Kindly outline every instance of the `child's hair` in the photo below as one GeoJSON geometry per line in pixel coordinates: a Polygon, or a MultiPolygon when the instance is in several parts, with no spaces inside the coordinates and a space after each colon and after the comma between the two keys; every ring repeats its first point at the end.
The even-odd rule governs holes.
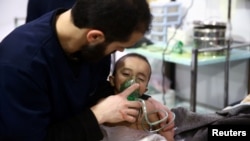
{"type": "Polygon", "coordinates": [[[150,69],[149,79],[151,75],[151,66],[147,58],[144,56],[140,54],[136,53],[129,53],[125,55],[118,59],[115,64],[114,67],[112,75],[115,75],[116,74],[116,70],[119,65],[123,62],[125,58],[130,57],[136,57],[141,59],[145,61],[148,65],[150,69]]]}

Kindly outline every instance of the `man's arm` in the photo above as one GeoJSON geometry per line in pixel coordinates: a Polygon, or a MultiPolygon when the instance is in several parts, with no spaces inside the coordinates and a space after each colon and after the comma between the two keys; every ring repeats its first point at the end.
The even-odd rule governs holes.
{"type": "Polygon", "coordinates": [[[91,110],[87,109],[82,113],[82,114],[64,122],[59,123],[51,125],[49,128],[48,133],[46,139],[46,141],[88,141],[101,140],[103,137],[101,130],[97,121],[94,115],[91,110]]]}
{"type": "Polygon", "coordinates": [[[34,81],[28,72],[25,72],[21,70],[15,70],[12,66],[0,64],[0,78],[1,76],[0,86],[0,140],[7,141],[44,141],[45,139],[49,141],[89,141],[98,140],[102,139],[102,134],[100,130],[99,125],[95,117],[90,109],[86,109],[79,115],[62,122],[52,123],[51,118],[51,113],[52,109],[48,93],[47,95],[43,88],[42,90],[41,79],[39,84],[34,81]]]}

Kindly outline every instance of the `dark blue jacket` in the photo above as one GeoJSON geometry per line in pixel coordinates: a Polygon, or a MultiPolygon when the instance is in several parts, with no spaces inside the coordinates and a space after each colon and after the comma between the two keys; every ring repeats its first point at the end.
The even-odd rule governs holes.
{"type": "Polygon", "coordinates": [[[58,40],[55,30],[55,15],[62,12],[62,10],[58,10],[49,13],[38,19],[21,26],[17,28],[6,37],[0,44],[0,141],[36,141],[51,140],[90,141],[100,140],[102,136],[98,123],[95,117],[89,108],[101,97],[95,94],[96,89],[104,82],[105,82],[110,71],[110,56],[108,56],[98,63],[90,63],[83,61],[73,63],[66,57],[58,40]],[[77,74],[73,72],[76,70],[77,74]]]}
{"type": "Polygon", "coordinates": [[[43,15],[44,14],[49,12],[58,8],[71,8],[76,0],[28,0],[27,8],[26,21],[27,22],[29,22],[43,15]]]}

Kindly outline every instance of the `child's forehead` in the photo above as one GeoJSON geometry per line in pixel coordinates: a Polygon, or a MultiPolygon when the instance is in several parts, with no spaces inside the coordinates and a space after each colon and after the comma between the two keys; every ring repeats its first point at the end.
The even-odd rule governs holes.
{"type": "Polygon", "coordinates": [[[134,60],[142,61],[143,62],[147,62],[141,58],[137,56],[128,56],[124,58],[123,61],[134,60]]]}
{"type": "Polygon", "coordinates": [[[137,63],[144,63],[148,65],[146,66],[149,66],[147,62],[141,58],[134,56],[129,56],[131,57],[127,57],[122,60],[122,65],[128,64],[132,64],[141,65],[139,64],[137,63]]]}
{"type": "Polygon", "coordinates": [[[150,70],[150,67],[148,63],[144,60],[140,58],[136,57],[126,57],[128,58],[124,58],[118,67],[119,68],[128,67],[132,69],[137,68],[141,68],[146,71],[146,70],[150,70]]]}

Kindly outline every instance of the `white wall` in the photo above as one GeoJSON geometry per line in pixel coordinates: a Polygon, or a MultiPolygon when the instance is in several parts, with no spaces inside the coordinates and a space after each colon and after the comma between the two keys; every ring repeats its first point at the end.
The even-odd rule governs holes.
{"type": "MultiPolygon", "coordinates": [[[[28,0],[0,0],[0,32],[0,41],[10,32],[15,28],[14,19],[15,17],[19,17],[23,18],[26,17],[26,13],[27,3],[28,0]]],[[[20,23],[22,22],[21,20],[20,23]]]]}
{"type": "MultiPolygon", "coordinates": [[[[194,20],[217,20],[225,22],[228,22],[227,16],[228,12],[228,0],[193,0],[193,5],[191,9],[190,9],[186,18],[185,19],[183,27],[184,30],[187,30],[192,27],[192,24],[194,20]]],[[[232,34],[235,40],[250,42],[250,27],[249,29],[250,21],[250,0],[232,0],[231,9],[231,16],[232,34]]],[[[184,7],[187,8],[190,4],[192,0],[178,0],[176,1],[181,1],[184,7]]]]}

